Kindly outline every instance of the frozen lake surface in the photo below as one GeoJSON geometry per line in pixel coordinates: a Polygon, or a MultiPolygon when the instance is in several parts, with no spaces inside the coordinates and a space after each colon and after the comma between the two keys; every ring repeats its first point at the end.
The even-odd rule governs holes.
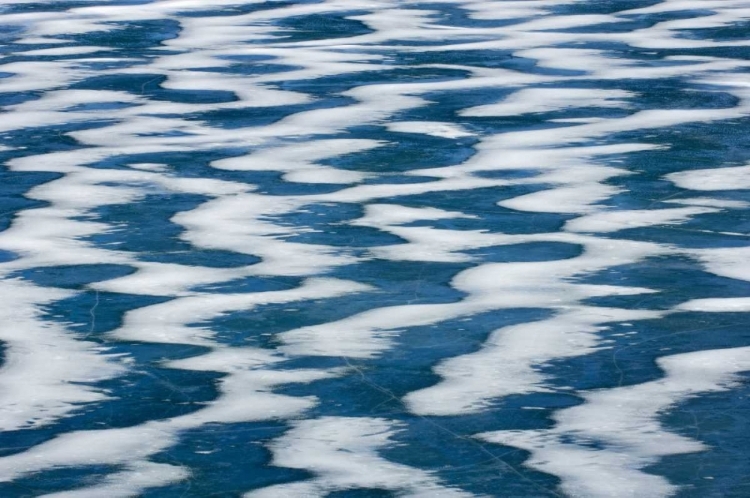
{"type": "Polygon", "coordinates": [[[750,493],[750,0],[5,0],[0,3],[0,160],[0,496],[73,498],[288,497],[742,498],[750,493]]]}

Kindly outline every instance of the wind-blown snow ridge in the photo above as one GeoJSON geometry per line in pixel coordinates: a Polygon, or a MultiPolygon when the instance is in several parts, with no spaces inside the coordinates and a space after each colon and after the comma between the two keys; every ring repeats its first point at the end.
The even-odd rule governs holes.
{"type": "Polygon", "coordinates": [[[659,418],[695,397],[739,388],[750,357],[745,344],[674,353],[667,346],[652,353],[661,371],[626,385],[603,376],[594,389],[569,371],[615,347],[623,327],[641,334],[693,314],[750,313],[746,223],[750,153],[739,143],[724,161],[721,148],[750,117],[747,49],[750,39],[735,32],[750,15],[750,3],[741,0],[625,2],[621,8],[586,0],[441,0],[199,1],[85,2],[9,0],[0,9],[4,41],[0,95],[4,100],[1,150],[13,199],[9,226],[0,232],[0,278],[3,360],[0,370],[0,430],[29,440],[0,456],[0,483],[19,486],[62,469],[82,472],[76,482],[45,487],[45,497],[141,496],[147,490],[183,485],[207,470],[198,464],[184,450],[195,433],[262,422],[285,430],[256,440],[272,458],[262,464],[230,461],[262,477],[211,491],[247,496],[321,496],[355,490],[380,490],[402,496],[502,496],[498,465],[474,481],[452,470],[460,456],[420,449],[433,431],[464,453],[502,463],[528,496],[559,492],[536,479],[545,473],[560,480],[559,491],[570,496],[673,496],[683,484],[644,469],[666,456],[711,450],[709,443],[672,432],[659,418]],[[525,411],[538,395],[575,396],[582,404],[566,408],[546,407],[548,428],[508,429],[501,413],[494,428],[482,417],[519,399],[525,411]],[[147,375],[189,399],[176,408],[169,397],[153,403],[165,409],[108,423],[105,414],[133,398],[147,406],[159,396],[138,392],[138,375],[147,375]],[[680,261],[714,286],[669,293],[664,282],[642,277],[656,262],[680,261]],[[195,401],[169,379],[201,379],[209,397],[195,401]],[[495,455],[500,444],[530,452],[522,468],[495,455]],[[457,343],[429,343],[435,329],[457,343]],[[685,150],[698,150],[695,164],[685,160],[685,150]],[[492,322],[483,335],[472,320],[492,322]],[[455,419],[467,421],[459,434],[451,427],[455,419]],[[705,141],[682,144],[683,133],[705,141]],[[373,402],[357,389],[384,397],[373,402]]]}

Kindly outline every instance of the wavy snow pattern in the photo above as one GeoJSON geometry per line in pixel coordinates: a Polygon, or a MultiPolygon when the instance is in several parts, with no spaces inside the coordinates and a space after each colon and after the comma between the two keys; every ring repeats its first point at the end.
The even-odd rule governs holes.
{"type": "Polygon", "coordinates": [[[494,0],[308,0],[89,0],[6,0],[0,8],[4,45],[0,84],[4,204],[0,237],[0,344],[0,495],[63,497],[198,496],[292,497],[307,496],[556,496],[589,497],[747,496],[747,382],[750,360],[746,323],[750,305],[748,222],[750,163],[749,3],[745,0],[494,0]]]}

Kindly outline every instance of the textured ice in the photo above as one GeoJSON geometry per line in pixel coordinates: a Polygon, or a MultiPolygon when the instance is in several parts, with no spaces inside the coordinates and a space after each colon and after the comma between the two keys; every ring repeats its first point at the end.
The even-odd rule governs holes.
{"type": "Polygon", "coordinates": [[[522,0],[328,0],[297,2],[242,0],[53,1],[7,0],[0,8],[4,52],[1,75],[0,316],[0,496],[98,497],[213,496],[269,497],[390,495],[415,497],[544,496],[596,497],[745,496],[747,487],[747,316],[750,312],[748,222],[750,95],[746,0],[662,0],[656,1],[522,0]]]}

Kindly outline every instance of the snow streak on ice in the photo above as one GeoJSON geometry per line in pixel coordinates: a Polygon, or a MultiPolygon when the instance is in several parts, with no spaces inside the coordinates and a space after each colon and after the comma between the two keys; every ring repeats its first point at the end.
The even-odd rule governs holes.
{"type": "Polygon", "coordinates": [[[715,443],[676,424],[686,404],[741,391],[750,360],[747,337],[736,330],[750,311],[748,224],[750,89],[749,1],[739,0],[652,1],[534,0],[322,0],[298,2],[262,0],[48,1],[7,0],[0,9],[4,47],[0,82],[4,217],[0,237],[0,301],[2,364],[0,369],[1,495],[70,497],[193,496],[297,497],[380,491],[403,497],[558,496],[590,497],[740,496],[741,487],[699,488],[717,478],[678,471],[697,467],[680,456],[713,452],[715,443]]]}

